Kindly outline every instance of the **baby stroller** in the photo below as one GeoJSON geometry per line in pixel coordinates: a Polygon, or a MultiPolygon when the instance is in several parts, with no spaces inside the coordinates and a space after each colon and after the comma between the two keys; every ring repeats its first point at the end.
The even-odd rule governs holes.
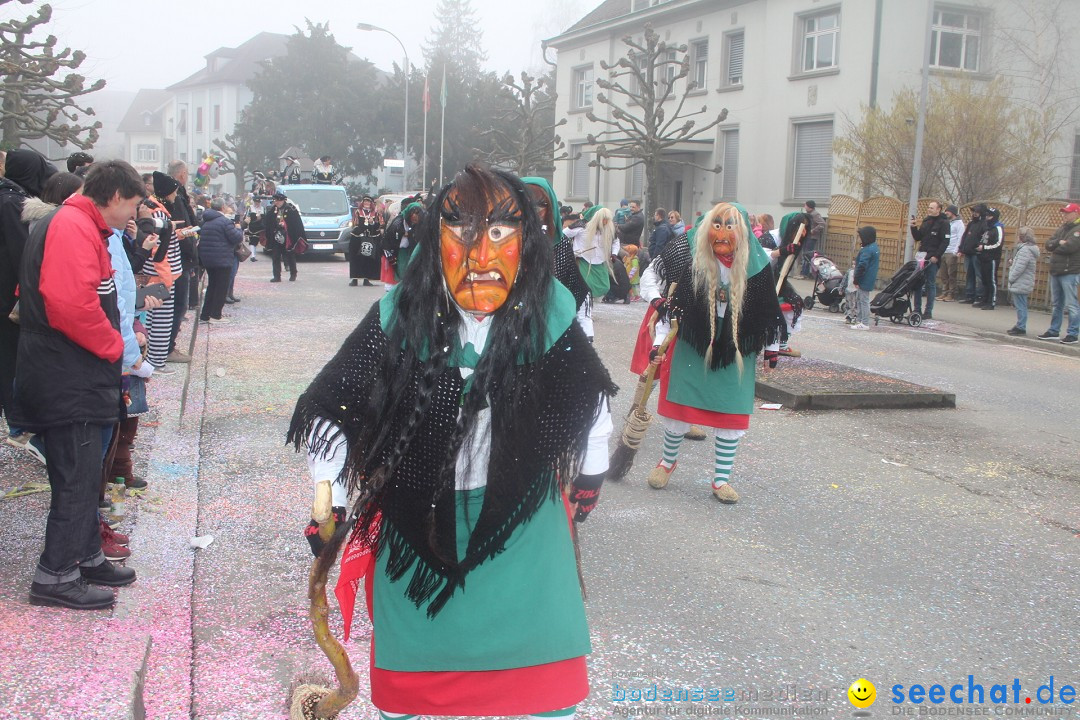
{"type": "Polygon", "coordinates": [[[830,312],[836,313],[848,310],[845,295],[847,282],[846,277],[829,258],[815,252],[810,262],[812,276],[814,283],[812,294],[804,298],[804,305],[807,310],[812,309],[817,301],[829,308],[830,312]]]}
{"type": "Polygon", "coordinates": [[[915,312],[909,313],[911,306],[911,294],[923,285],[923,269],[918,261],[913,260],[906,263],[894,274],[885,288],[874,297],[870,304],[870,311],[875,316],[874,321],[876,326],[882,317],[886,317],[892,322],[898,324],[906,320],[913,328],[922,324],[922,314],[915,312]]]}

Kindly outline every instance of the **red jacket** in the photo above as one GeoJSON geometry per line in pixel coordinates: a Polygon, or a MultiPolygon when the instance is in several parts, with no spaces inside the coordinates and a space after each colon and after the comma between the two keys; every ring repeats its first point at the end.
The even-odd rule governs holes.
{"type": "Polygon", "coordinates": [[[50,327],[60,332],[73,342],[102,359],[114,362],[122,358],[123,341],[120,333],[113,327],[102,308],[99,289],[112,279],[113,273],[106,240],[112,231],[91,199],[81,195],[72,195],[58,212],[49,227],[44,248],[39,285],[50,327]]]}
{"type": "Polygon", "coordinates": [[[10,422],[35,432],[65,424],[80,423],[107,425],[117,422],[121,414],[121,357],[123,352],[117,294],[105,238],[112,232],[91,200],[79,195],[71,197],[49,218],[41,220],[31,234],[24,251],[20,271],[20,338],[16,368],[17,393],[10,422]]]}

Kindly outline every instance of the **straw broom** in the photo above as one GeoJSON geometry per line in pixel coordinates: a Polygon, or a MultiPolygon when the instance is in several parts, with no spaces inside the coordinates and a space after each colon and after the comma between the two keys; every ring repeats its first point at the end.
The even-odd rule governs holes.
{"type": "MultiPolygon", "coordinates": [[[[647,411],[647,404],[652,388],[657,366],[651,363],[648,368],[640,377],[634,403],[623,429],[619,445],[611,456],[607,476],[607,480],[621,480],[627,475],[633,464],[637,452],[645,436],[653,415],[647,411]]],[[[671,323],[671,330],[659,348],[658,354],[664,354],[677,335],[678,323],[673,319],[671,323]]]]}

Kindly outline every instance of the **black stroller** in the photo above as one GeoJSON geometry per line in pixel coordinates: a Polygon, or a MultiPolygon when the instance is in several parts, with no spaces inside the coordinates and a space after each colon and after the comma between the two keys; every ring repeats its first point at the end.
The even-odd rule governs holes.
{"type": "Polygon", "coordinates": [[[922,286],[924,281],[923,270],[918,261],[913,260],[906,263],[894,274],[885,288],[874,297],[870,304],[870,311],[875,316],[874,321],[876,326],[882,317],[888,318],[891,322],[899,324],[905,321],[914,328],[922,324],[922,314],[915,312],[909,312],[911,308],[911,294],[922,286]]]}
{"type": "Polygon", "coordinates": [[[846,277],[829,258],[814,252],[810,263],[812,276],[814,283],[812,294],[803,298],[804,305],[807,310],[812,309],[817,301],[829,308],[830,312],[836,313],[848,310],[845,297],[846,285],[846,277]]]}

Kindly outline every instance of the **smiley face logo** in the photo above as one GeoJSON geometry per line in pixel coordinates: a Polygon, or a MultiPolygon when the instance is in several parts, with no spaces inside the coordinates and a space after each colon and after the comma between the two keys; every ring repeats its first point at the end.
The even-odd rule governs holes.
{"type": "Polygon", "coordinates": [[[848,697],[851,704],[857,708],[864,709],[872,705],[876,699],[876,688],[872,683],[864,679],[860,678],[851,685],[848,690],[848,697]]]}

